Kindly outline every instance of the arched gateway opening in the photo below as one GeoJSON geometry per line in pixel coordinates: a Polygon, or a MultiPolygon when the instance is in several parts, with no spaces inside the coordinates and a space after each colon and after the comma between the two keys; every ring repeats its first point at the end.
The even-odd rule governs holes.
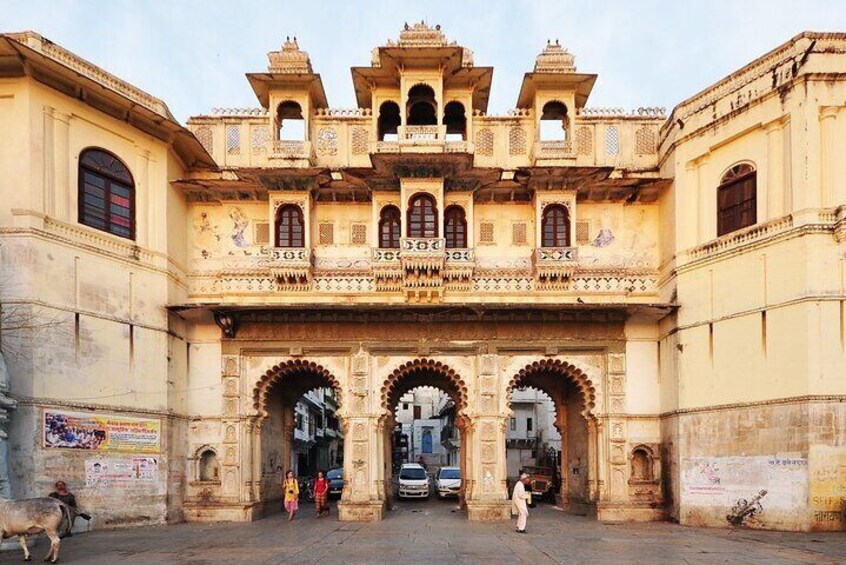
{"type": "Polygon", "coordinates": [[[470,471],[466,455],[466,418],[464,411],[467,405],[467,386],[463,379],[453,370],[443,363],[426,359],[418,359],[402,365],[390,374],[381,389],[381,401],[385,452],[384,493],[389,509],[403,499],[455,498],[461,507],[465,507],[468,490],[470,471]],[[415,492],[413,477],[415,470],[402,465],[423,465],[431,484],[428,492],[415,492]],[[416,403],[419,397],[426,398],[427,402],[416,403]],[[460,484],[456,484],[456,476],[460,477],[460,484]]]}
{"type": "MultiPolygon", "coordinates": [[[[507,391],[513,417],[518,417],[520,412],[517,403],[524,395],[517,391],[532,390],[541,392],[551,400],[554,410],[553,425],[557,433],[553,435],[558,445],[553,442],[546,442],[547,453],[536,453],[535,465],[525,466],[539,468],[533,473],[533,469],[526,469],[530,475],[537,475],[536,491],[551,497],[546,480],[554,480],[555,496],[560,507],[575,513],[588,514],[595,503],[597,495],[596,468],[597,427],[592,411],[595,401],[595,390],[587,376],[574,366],[559,360],[542,360],[526,366],[511,379],[507,391]]],[[[542,445],[536,449],[543,449],[542,445]]]]}
{"type": "MultiPolygon", "coordinates": [[[[277,511],[282,507],[281,483],[285,473],[291,469],[302,481],[312,479],[318,470],[338,475],[343,464],[343,439],[341,423],[338,416],[342,398],[340,385],[334,375],[318,364],[303,360],[292,360],[272,367],[259,381],[254,391],[254,408],[258,411],[260,430],[260,491],[265,514],[277,511]]],[[[301,506],[310,502],[306,494],[302,493],[300,499],[301,506]]],[[[329,495],[340,498],[340,485],[337,491],[329,495]]]]}

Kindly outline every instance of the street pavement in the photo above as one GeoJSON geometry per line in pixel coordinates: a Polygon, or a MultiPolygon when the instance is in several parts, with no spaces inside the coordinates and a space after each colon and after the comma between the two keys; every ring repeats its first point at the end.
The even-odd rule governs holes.
{"type": "MultiPolygon", "coordinates": [[[[514,533],[514,523],[470,523],[453,501],[435,500],[402,502],[379,523],[365,524],[337,522],[334,502],[331,517],[315,519],[312,505],[303,505],[295,520],[289,524],[280,513],[253,523],[225,524],[183,524],[82,533],[63,540],[61,562],[76,564],[129,565],[136,564],[290,564],[335,563],[348,565],[377,563],[428,564],[472,563],[528,563],[532,565],[555,563],[622,564],[781,564],[808,563],[821,564],[846,563],[846,533],[788,533],[742,530],[689,528],[670,523],[624,524],[604,524],[579,516],[573,516],[544,505],[532,510],[526,534],[514,533]]],[[[21,562],[23,554],[17,549],[0,553],[0,565],[21,562]]],[[[42,535],[35,544],[33,559],[43,559],[49,545],[42,535]]]]}

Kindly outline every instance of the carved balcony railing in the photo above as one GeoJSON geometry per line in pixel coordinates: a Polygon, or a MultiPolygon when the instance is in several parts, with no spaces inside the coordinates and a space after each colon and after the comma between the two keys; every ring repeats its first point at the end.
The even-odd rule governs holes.
{"type": "Polygon", "coordinates": [[[533,146],[533,154],[535,162],[545,160],[560,160],[575,159],[576,155],[571,140],[557,140],[555,141],[536,141],[533,146]]]}
{"type": "Polygon", "coordinates": [[[404,272],[402,264],[400,260],[400,249],[396,248],[371,248],[371,262],[376,290],[381,291],[397,291],[403,289],[403,280],[404,272]]]}
{"type": "Polygon", "coordinates": [[[286,140],[274,140],[270,142],[270,148],[268,155],[268,159],[283,159],[295,161],[301,161],[308,165],[313,164],[315,159],[315,155],[313,146],[310,141],[286,140]]]}
{"type": "Polygon", "coordinates": [[[421,143],[425,144],[430,143],[444,143],[446,135],[446,125],[407,125],[405,126],[399,126],[398,131],[400,143],[421,143]]]}
{"type": "Polygon", "coordinates": [[[418,301],[423,300],[431,301],[441,299],[444,283],[444,277],[443,273],[446,259],[445,240],[441,238],[403,238],[400,242],[400,259],[403,271],[405,292],[408,300],[418,301]]]}
{"type": "Polygon", "coordinates": [[[474,250],[470,248],[450,248],[445,251],[446,256],[444,272],[445,283],[450,290],[472,290],[472,281],[475,265],[475,257],[474,250]]]}
{"type": "Polygon", "coordinates": [[[447,140],[444,145],[444,153],[464,153],[473,154],[475,147],[472,142],[464,140],[447,140]]]}
{"type": "Polygon", "coordinates": [[[281,290],[308,290],[310,286],[312,273],[312,255],[310,249],[304,248],[270,248],[267,252],[266,266],[281,290]]]}
{"type": "Polygon", "coordinates": [[[574,247],[542,247],[536,249],[534,255],[534,266],[536,285],[539,290],[566,290],[569,286],[570,281],[578,263],[578,249],[574,247]]]}

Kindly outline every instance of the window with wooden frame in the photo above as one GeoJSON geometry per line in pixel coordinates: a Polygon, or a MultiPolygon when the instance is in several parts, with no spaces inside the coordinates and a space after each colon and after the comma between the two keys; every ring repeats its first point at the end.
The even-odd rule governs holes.
{"type": "Polygon", "coordinates": [[[279,207],[276,214],[276,228],[275,232],[276,238],[276,247],[299,248],[304,247],[304,223],[302,210],[299,206],[292,204],[287,204],[279,207]]]}
{"type": "Polygon", "coordinates": [[[433,238],[438,237],[437,209],[434,197],[429,194],[422,193],[416,195],[411,198],[407,214],[407,223],[408,221],[407,233],[408,237],[419,238],[433,238]]]}
{"type": "Polygon", "coordinates": [[[135,190],[133,178],[127,167],[116,156],[102,149],[94,148],[81,152],[79,162],[78,217],[81,224],[128,239],[135,239],[135,190]]]}
{"type": "Polygon", "coordinates": [[[542,216],[542,247],[570,247],[570,220],[568,207],[558,204],[554,204],[544,208],[542,216]]]}
{"type": "Polygon", "coordinates": [[[400,248],[401,224],[401,214],[399,208],[393,205],[389,205],[382,208],[380,213],[379,228],[379,248],[400,248]]]}
{"type": "Polygon", "coordinates": [[[465,212],[463,208],[457,205],[453,205],[446,208],[444,214],[444,235],[446,248],[467,248],[467,225],[465,212]]]}
{"type": "Polygon", "coordinates": [[[730,168],[723,177],[717,191],[717,200],[718,216],[717,235],[721,236],[746,227],[753,225],[757,222],[756,177],[756,169],[750,163],[741,163],[730,168]]]}

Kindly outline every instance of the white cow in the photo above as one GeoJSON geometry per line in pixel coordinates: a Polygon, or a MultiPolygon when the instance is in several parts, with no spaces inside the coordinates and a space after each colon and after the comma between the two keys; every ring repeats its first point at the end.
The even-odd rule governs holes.
{"type": "Polygon", "coordinates": [[[30,561],[31,557],[26,542],[27,535],[33,535],[44,532],[50,540],[50,550],[44,560],[53,563],[57,563],[59,556],[60,539],[69,532],[77,515],[87,520],[91,519],[90,515],[79,512],[59,500],[45,497],[41,498],[18,500],[0,500],[0,539],[6,539],[17,535],[24,554],[24,561],[30,561]]]}

